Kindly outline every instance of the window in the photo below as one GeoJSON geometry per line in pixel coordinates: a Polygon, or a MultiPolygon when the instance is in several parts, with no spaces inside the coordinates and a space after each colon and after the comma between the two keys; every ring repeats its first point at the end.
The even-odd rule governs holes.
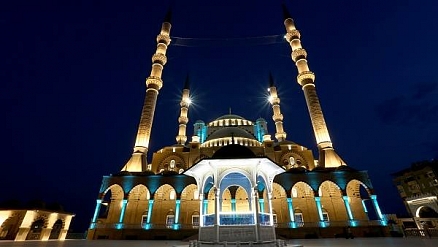
{"type": "Polygon", "coordinates": [[[322,214],[323,218],[324,223],[325,222],[329,222],[329,216],[327,212],[323,212],[322,214]]]}
{"type": "Polygon", "coordinates": [[[174,200],[176,195],[176,194],[175,190],[171,190],[173,191],[170,191],[169,199],[172,200],[174,200]]]}
{"type": "Polygon", "coordinates": [[[192,224],[193,228],[198,228],[200,223],[200,216],[198,215],[192,215],[192,224]]]}
{"type": "Polygon", "coordinates": [[[166,227],[168,228],[172,228],[173,225],[175,221],[174,215],[167,215],[166,218],[166,227]]]}
{"type": "Polygon", "coordinates": [[[147,211],[143,213],[141,221],[141,225],[143,226],[147,224],[148,216],[148,211],[147,211]]]}
{"type": "Polygon", "coordinates": [[[297,189],[294,187],[292,189],[292,197],[298,197],[297,189]]]}
{"type": "Polygon", "coordinates": [[[170,168],[172,171],[175,167],[175,160],[172,159],[170,162],[170,168]]]}
{"type": "Polygon", "coordinates": [[[302,226],[304,225],[303,214],[301,213],[294,213],[294,218],[297,225],[298,226],[302,226]]]}
{"type": "Polygon", "coordinates": [[[276,226],[277,226],[277,214],[273,214],[273,225],[276,226]]]}

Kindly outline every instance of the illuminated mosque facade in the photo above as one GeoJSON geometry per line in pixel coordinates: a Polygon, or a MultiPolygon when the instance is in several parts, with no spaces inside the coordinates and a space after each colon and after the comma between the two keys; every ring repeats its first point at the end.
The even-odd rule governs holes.
{"type": "Polygon", "coordinates": [[[150,76],[146,78],[146,93],[133,153],[120,172],[103,177],[96,203],[96,207],[88,231],[87,239],[195,239],[208,242],[239,241],[258,242],[275,240],[278,236],[285,238],[332,237],[349,227],[356,236],[384,235],[386,222],[379,207],[376,194],[366,171],[358,171],[348,166],[334,149],[315,88],[315,75],[309,68],[306,51],[301,44],[300,34],[286,8],[284,7],[285,38],[292,50],[292,59],[298,70],[297,80],[304,94],[318,149],[318,158],[307,148],[287,139],[277,89],[271,76],[268,91],[276,133],[272,138],[267,129],[268,122],[262,118],[250,120],[238,115],[229,114],[221,116],[210,122],[199,121],[194,122],[193,136],[189,139],[187,135],[188,113],[190,106],[190,89],[188,77],[182,93],[180,105],[179,127],[176,138],[176,142],[155,151],[148,162],[148,149],[158,92],[163,87],[162,73],[167,60],[166,53],[170,43],[171,13],[167,14],[157,37],[157,48],[152,57],[152,67],[150,76]]]}

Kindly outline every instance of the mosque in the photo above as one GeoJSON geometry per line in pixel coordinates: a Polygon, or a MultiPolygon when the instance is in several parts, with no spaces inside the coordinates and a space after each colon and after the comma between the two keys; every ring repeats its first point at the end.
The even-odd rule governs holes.
{"type": "Polygon", "coordinates": [[[156,52],[152,56],[152,67],[150,76],[146,78],[146,93],[132,155],[119,172],[103,177],[94,212],[88,231],[87,239],[194,239],[207,242],[240,241],[255,242],[270,241],[280,238],[298,238],[343,236],[348,228],[356,236],[384,236],[386,229],[386,221],[379,207],[376,194],[366,171],[360,171],[349,167],[334,149],[316,90],[315,77],[308,64],[306,51],[301,43],[300,34],[285,6],[284,10],[285,39],[290,44],[292,60],[297,68],[297,81],[303,91],[315,137],[318,150],[316,157],[311,150],[288,139],[284,128],[279,96],[273,79],[270,77],[268,90],[275,132],[272,137],[267,128],[268,122],[264,119],[247,119],[242,116],[231,114],[220,116],[209,122],[199,120],[193,123],[193,134],[189,140],[187,132],[188,116],[191,101],[189,77],[181,93],[179,124],[176,142],[155,151],[148,157],[150,139],[158,93],[163,86],[162,73],[167,61],[166,53],[170,44],[171,12],[166,15],[157,38],[156,52]]]}

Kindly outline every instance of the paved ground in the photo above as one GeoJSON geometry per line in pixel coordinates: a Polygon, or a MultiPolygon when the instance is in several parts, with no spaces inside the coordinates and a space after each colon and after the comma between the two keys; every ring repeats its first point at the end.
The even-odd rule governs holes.
{"type": "MultiPolygon", "coordinates": [[[[438,238],[431,239],[421,238],[356,238],[354,239],[307,239],[287,240],[288,247],[291,247],[295,245],[301,245],[304,247],[412,247],[438,247],[438,238]]],[[[127,241],[95,240],[91,241],[83,240],[67,240],[65,241],[48,241],[44,242],[38,241],[26,241],[22,242],[6,241],[0,241],[0,247],[159,247],[188,246],[188,242],[172,241],[143,241],[139,240],[127,241]]]]}

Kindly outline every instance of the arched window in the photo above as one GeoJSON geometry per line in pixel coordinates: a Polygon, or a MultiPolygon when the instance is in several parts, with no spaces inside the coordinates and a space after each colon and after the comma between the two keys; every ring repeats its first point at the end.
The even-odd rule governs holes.
{"type": "Polygon", "coordinates": [[[172,159],[170,162],[170,168],[172,171],[175,167],[175,160],[172,159]]]}
{"type": "Polygon", "coordinates": [[[175,200],[176,194],[175,190],[173,190],[170,192],[169,199],[171,200],[175,200]]]}
{"type": "Polygon", "coordinates": [[[294,186],[292,189],[292,197],[298,197],[298,193],[296,188],[294,186]]]}

